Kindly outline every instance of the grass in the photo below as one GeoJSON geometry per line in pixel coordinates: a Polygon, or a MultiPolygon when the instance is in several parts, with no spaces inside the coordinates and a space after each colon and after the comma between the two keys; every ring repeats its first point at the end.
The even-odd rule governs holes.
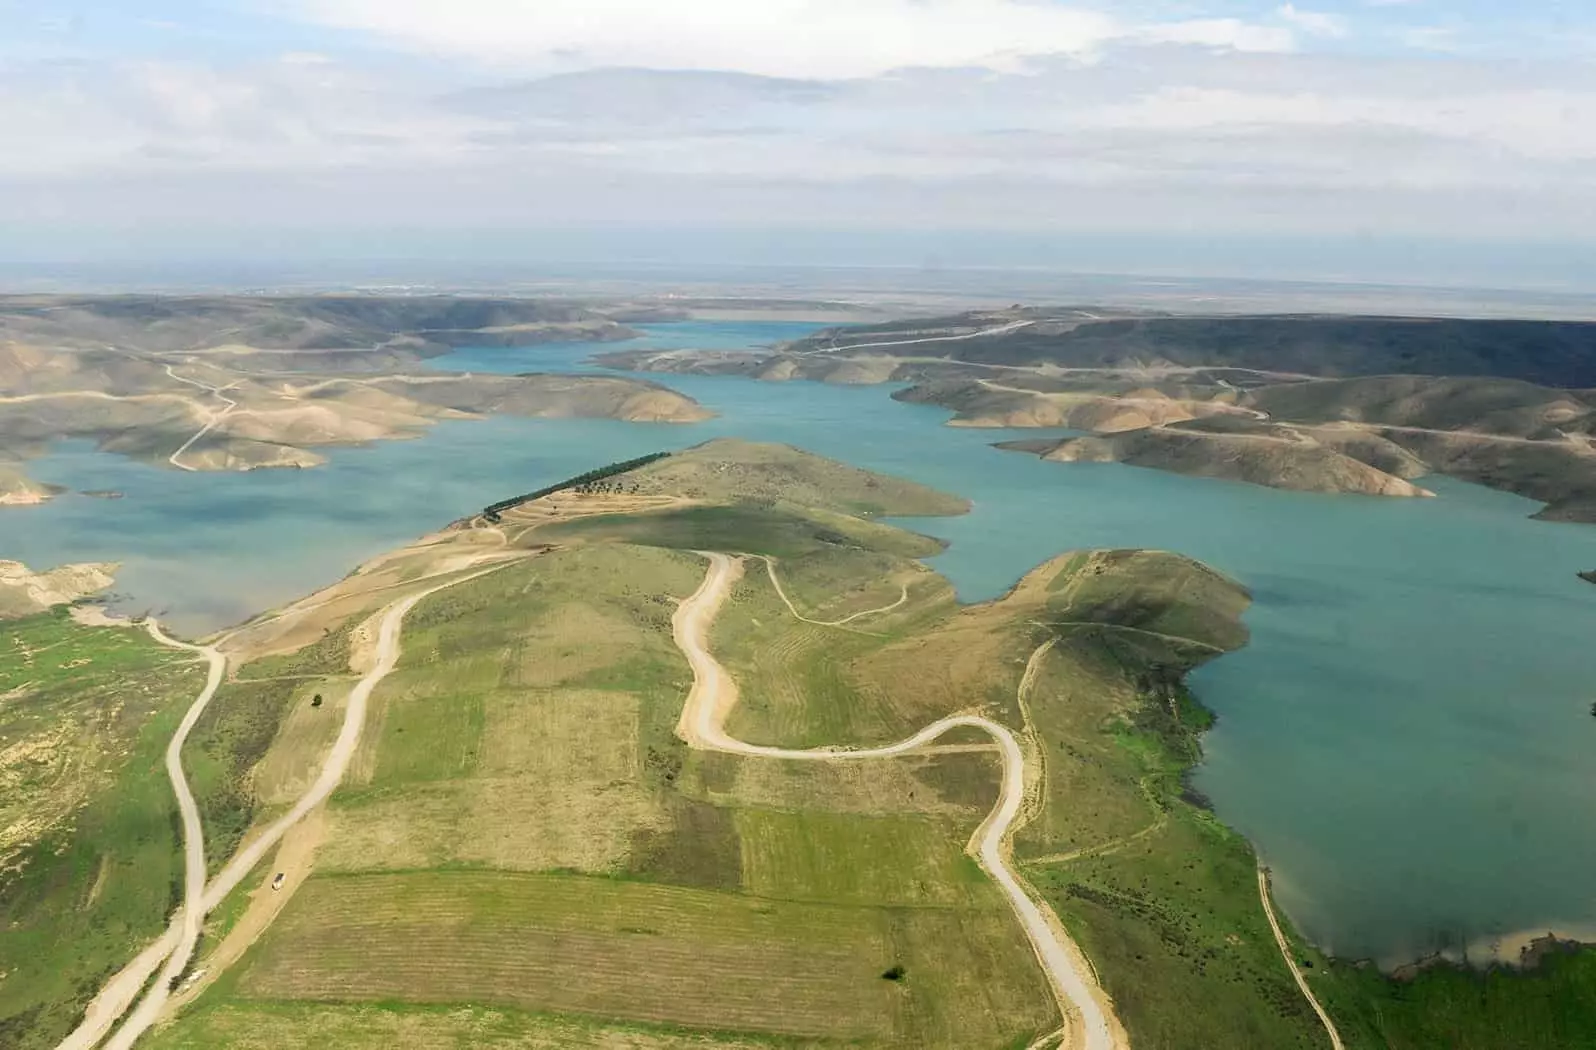
{"type": "Polygon", "coordinates": [[[861,546],[890,550],[910,556],[927,556],[941,549],[936,541],[890,527],[861,521],[828,519],[816,512],[801,513],[791,508],[748,505],[690,507],[643,514],[598,515],[542,527],[537,535],[550,542],[569,541],[627,543],[687,550],[721,550],[790,558],[827,550],[861,546]]]}
{"type": "Polygon", "coordinates": [[[877,474],[782,445],[723,439],[705,443],[629,474],[625,480],[643,494],[662,494],[712,502],[771,505],[780,502],[859,517],[896,516],[943,516],[968,512],[969,501],[903,479],[877,474]]]}
{"type": "Polygon", "coordinates": [[[353,1050],[466,1050],[618,1050],[702,1050],[711,1045],[718,1050],[828,1050],[871,1046],[864,1041],[799,1038],[604,1021],[585,1016],[455,1004],[431,1005],[390,1002],[363,1004],[239,1001],[201,1008],[187,1016],[181,1026],[156,1030],[147,1039],[155,1050],[319,1050],[331,1046],[353,1050]]]}
{"type": "MultiPolygon", "coordinates": [[[[922,601],[953,600],[952,592],[942,593],[945,581],[891,554],[867,549],[850,549],[823,552],[777,562],[775,570],[786,594],[800,612],[811,619],[830,622],[892,606],[903,595],[903,588],[937,591],[935,597],[918,596],[922,601]]],[[[876,632],[892,621],[889,613],[862,617],[851,625],[876,632]]],[[[768,576],[767,567],[756,563],[749,567],[754,574],[768,576]]]]}
{"type": "Polygon", "coordinates": [[[0,638],[0,715],[0,821],[8,830],[0,887],[0,1045],[19,1050],[53,1046],[76,1022],[104,977],[118,969],[162,929],[181,889],[175,808],[161,762],[166,742],[204,678],[189,661],[135,631],[84,627],[60,611],[6,623],[0,638]]]}
{"type": "Polygon", "coordinates": [[[992,894],[973,908],[881,908],[796,902],[687,888],[572,876],[426,872],[313,879],[295,898],[237,987],[230,1005],[260,1001],[463,1003],[525,1011],[584,1014],[614,1024],[680,1025],[702,1030],[934,1047],[1003,1046],[1025,1033],[1036,1034],[1049,1024],[1051,1006],[1025,945],[1015,943],[1012,919],[992,894]],[[895,964],[906,968],[903,983],[886,982],[880,975],[895,964]]]}
{"type": "MultiPolygon", "coordinates": [[[[703,559],[663,548],[598,543],[555,551],[427,599],[411,613],[401,665],[376,693],[361,754],[329,809],[330,827],[313,875],[259,944],[178,1025],[173,1045],[200,1045],[223,1019],[292,1008],[297,1016],[357,1016],[385,1032],[417,1015],[435,1019],[491,1008],[505,1038],[535,1041],[546,1022],[657,1033],[686,1025],[712,1045],[833,1043],[957,1048],[1022,1046],[1054,1024],[1055,1007],[1008,908],[961,850],[995,794],[996,766],[990,754],[962,753],[812,770],[691,753],[673,735],[690,674],[669,636],[675,599],[694,591],[704,575],[703,559]],[[907,969],[902,982],[880,977],[895,964],[907,969]]],[[[880,575],[859,581],[865,596],[897,589],[880,575]]],[[[944,588],[924,587],[924,602],[950,607],[944,588]]],[[[906,563],[889,557],[878,568],[900,574],[906,563]]],[[[816,564],[798,574],[817,582],[827,570],[816,564]]],[[[769,623],[796,623],[778,604],[769,623]]]]}
{"type": "Polygon", "coordinates": [[[1046,762],[1045,807],[1017,837],[1016,852],[1027,874],[1093,961],[1135,1047],[1318,1047],[1325,1037],[1279,956],[1257,899],[1254,856],[1247,842],[1185,799],[1184,775],[1200,754],[1198,736],[1208,722],[1179,685],[1183,672],[1244,635],[1225,615],[1245,604],[1244,594],[1198,567],[1169,555],[1102,552],[1062,557],[1010,600],[1036,603],[1027,617],[1033,643],[1053,639],[1026,702],[1046,762]],[[1068,626],[1080,623],[1113,624],[1115,629],[1068,626]]]}
{"type": "Polygon", "coordinates": [[[1596,995],[1596,952],[1564,945],[1545,954],[1533,970],[1497,968],[1482,972],[1445,964],[1427,967],[1410,977],[1397,980],[1370,967],[1336,963],[1326,999],[1351,1047],[1417,1050],[1443,1046],[1456,1050],[1555,1050],[1596,1045],[1596,1016],[1589,1007],[1596,995]]]}
{"type": "Polygon", "coordinates": [[[254,785],[254,769],[266,754],[301,687],[292,681],[224,683],[195,726],[184,753],[185,770],[201,810],[208,868],[214,873],[233,853],[260,811],[261,802],[254,785]]]}
{"type": "MultiPolygon", "coordinates": [[[[999,762],[994,752],[903,756],[892,760],[848,763],[783,762],[714,753],[692,753],[678,782],[679,789],[690,796],[721,804],[785,812],[824,811],[828,813],[893,814],[923,814],[979,821],[998,799],[999,762]]],[[[982,733],[976,743],[987,743],[990,739],[982,733]]]]}
{"type": "Polygon", "coordinates": [[[661,791],[682,761],[672,730],[685,684],[679,656],[668,638],[672,595],[691,593],[701,574],[699,558],[649,548],[584,547],[543,556],[431,597],[411,613],[401,665],[375,694],[362,749],[331,809],[331,831],[319,863],[325,871],[395,870],[438,865],[609,872],[625,868],[640,836],[665,836],[684,819],[661,791]]]}
{"type": "MultiPolygon", "coordinates": [[[[904,690],[862,680],[854,663],[895,636],[906,636],[914,626],[949,610],[952,594],[942,587],[918,589],[913,601],[884,620],[873,618],[856,621],[850,630],[815,625],[796,619],[782,602],[761,564],[752,561],[711,632],[711,646],[739,683],[741,698],[727,726],[732,735],[751,742],[793,747],[809,747],[846,742],[862,743],[895,741],[924,724],[917,709],[904,710],[904,690]],[[872,632],[886,630],[886,638],[872,632]]],[[[879,576],[854,576],[862,593],[879,593],[879,576]]],[[[911,570],[901,558],[885,561],[891,579],[911,570]]],[[[799,574],[806,580],[818,574],[811,566],[799,574]]],[[[785,559],[778,564],[779,573],[790,564],[785,559]]],[[[858,568],[862,559],[850,558],[849,563],[858,568]]]]}
{"type": "MultiPolygon", "coordinates": [[[[802,623],[785,607],[757,562],[724,609],[710,642],[744,688],[732,733],[794,746],[893,741],[952,711],[978,711],[1021,730],[1044,759],[1043,806],[1014,842],[1023,871],[1088,953],[1137,1048],[1323,1046],[1324,1036],[1278,953],[1257,900],[1254,854],[1184,786],[1211,718],[1181,685],[1188,669],[1243,641],[1244,591],[1186,559],[1151,552],[1079,552],[1040,568],[999,602],[959,609],[946,584],[910,563],[919,540],[887,527],[769,502],[572,523],[562,548],[430,597],[410,615],[401,665],[376,693],[361,751],[329,810],[329,835],[311,875],[274,926],[154,1046],[803,1047],[1022,1048],[1057,1025],[1056,1007],[1013,914],[962,849],[996,797],[997,761],[980,736],[949,735],[962,749],[879,762],[824,765],[691,753],[673,734],[691,674],[669,637],[676,600],[698,588],[705,564],[681,546],[776,551],[790,598],[816,620],[891,603],[904,580],[913,582],[905,606],[840,629],[802,623]]],[[[1298,949],[1354,1048],[1579,1046],[1593,1037],[1580,1008],[1596,983],[1591,954],[1553,953],[1533,975],[1431,968],[1402,983],[1298,949]]],[[[265,778],[283,793],[324,745],[347,683],[345,641],[332,632],[306,651],[260,663],[276,673],[340,676],[229,685],[196,737],[195,772],[219,841],[265,778]],[[320,724],[305,706],[314,689],[329,690],[320,724]]],[[[170,905],[176,858],[170,825],[147,822],[149,861],[132,887],[168,895],[141,905],[154,916],[170,905]]],[[[89,869],[75,860],[59,891],[55,928],[8,940],[59,964],[45,933],[97,950],[64,907],[89,869]]],[[[63,969],[8,975],[0,992],[92,989],[98,955],[63,969]]],[[[104,801],[170,819],[164,786],[151,780],[104,801]]],[[[782,475],[740,468],[692,475],[751,492],[782,475]]],[[[152,766],[167,727],[158,716],[139,740],[138,761],[152,766]]],[[[5,1035],[41,1021],[13,1008],[5,1035]]],[[[104,815],[121,833],[141,825],[117,812],[104,815]]]]}
{"type": "Polygon", "coordinates": [[[321,637],[293,652],[265,657],[248,663],[247,669],[238,669],[238,678],[258,680],[281,677],[310,676],[332,676],[349,673],[349,657],[351,636],[359,618],[352,617],[336,627],[325,629],[321,637]]]}
{"type": "Polygon", "coordinates": [[[975,826],[921,815],[869,815],[741,809],[736,818],[742,844],[743,884],[754,895],[790,900],[899,906],[1003,906],[991,893],[987,878],[961,849],[975,826]]]}
{"type": "Polygon", "coordinates": [[[892,955],[879,924],[847,909],[770,902],[676,887],[559,876],[425,873],[312,880],[289,905],[265,951],[238,985],[244,997],[350,1001],[472,1002],[702,1027],[842,1038],[879,1037],[887,1034],[892,992],[877,976],[892,955]]]}

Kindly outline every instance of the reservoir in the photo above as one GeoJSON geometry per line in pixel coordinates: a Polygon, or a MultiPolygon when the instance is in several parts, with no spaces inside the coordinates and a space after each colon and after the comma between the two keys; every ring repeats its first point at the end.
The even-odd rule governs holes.
{"type": "MultiPolygon", "coordinates": [[[[1467,945],[1475,959],[1525,932],[1596,930],[1596,718],[1596,588],[1574,576],[1596,566],[1596,527],[1532,521],[1533,502],[1442,478],[1426,479],[1435,501],[1309,495],[1107,464],[1055,464],[989,447],[1017,432],[948,428],[944,409],[890,402],[888,388],[653,375],[720,414],[694,425],[499,418],[438,424],[423,439],[332,450],[324,468],[202,475],[146,466],[69,442],[28,467],[35,478],[81,491],[117,490],[119,501],[67,495],[38,508],[0,508],[0,556],[41,568],[72,561],[120,561],[119,605],[156,613],[189,634],[217,628],[336,580],[360,561],[492,502],[613,461],[724,436],[785,442],[878,471],[902,475],[973,499],[969,516],[903,523],[951,542],[933,563],[972,602],[997,596],[1035,564],[1074,547],[1153,547],[1195,556],[1250,587],[1252,644],[1199,670],[1192,686],[1220,718],[1194,782],[1224,820],[1249,836],[1274,870],[1278,897],[1303,933],[1334,954],[1398,963],[1467,945]]],[[[586,370],[593,352],[640,347],[728,349],[794,339],[814,326],[780,323],[693,322],[649,327],[636,343],[461,350],[430,365],[460,371],[586,370]]]]}

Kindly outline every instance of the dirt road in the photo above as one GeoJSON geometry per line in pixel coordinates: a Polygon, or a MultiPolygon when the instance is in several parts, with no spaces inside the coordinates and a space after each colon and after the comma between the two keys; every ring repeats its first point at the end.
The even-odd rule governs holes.
{"type": "Polygon", "coordinates": [[[360,742],[368,701],[373,691],[398,663],[403,619],[416,604],[432,594],[494,571],[498,565],[411,594],[380,612],[373,667],[358,682],[348,698],[343,725],[316,781],[288,812],[236,854],[207,885],[202,833],[196,804],[181,771],[180,752],[187,735],[225,675],[226,661],[214,648],[192,646],[166,638],[153,623],[150,632],[165,644],[202,653],[213,661],[207,689],[194,704],[168,747],[167,760],[185,825],[185,902],[165,935],[116,976],[94,1001],[83,1024],[58,1046],[58,1050],[87,1050],[97,1045],[160,965],[158,978],[106,1045],[106,1050],[127,1050],[155,1023],[170,996],[172,979],[182,974],[192,956],[205,915],[222,902],[293,826],[326,800],[340,783],[360,742]]]}
{"type": "Polygon", "coordinates": [[[1269,874],[1266,868],[1260,867],[1257,874],[1261,902],[1278,947],[1301,992],[1317,1015],[1327,1033],[1333,1050],[1345,1050],[1344,1044],[1334,1023],[1311,989],[1296,961],[1273,908],[1269,884],[1269,874]]]}
{"type": "Polygon", "coordinates": [[[950,335],[922,337],[851,344],[842,346],[834,346],[807,352],[809,354],[826,354],[851,351],[876,347],[912,345],[934,343],[966,341],[988,336],[1000,335],[1034,325],[1034,321],[1023,320],[977,331],[950,335]]]}
{"type": "Polygon", "coordinates": [[[743,562],[723,554],[703,552],[711,565],[698,591],[680,603],[673,620],[673,637],[692,667],[694,678],[676,733],[693,748],[785,760],[846,761],[886,758],[912,752],[957,727],[977,728],[994,738],[1003,756],[1003,787],[998,804],[976,831],[969,848],[1009,900],[1053,988],[1068,1025],[1063,1045],[1088,1050],[1126,1050],[1129,1042],[1077,946],[1067,937],[1056,917],[1031,897],[1010,867],[1007,835],[1020,814],[1025,795],[1025,766],[1021,746],[1009,729],[981,716],[962,715],[941,719],[901,742],[876,748],[795,750],[748,744],[727,735],[724,725],[737,700],[737,684],[707,649],[706,634],[731,587],[742,576],[743,562]]]}
{"type": "Polygon", "coordinates": [[[219,411],[213,411],[209,420],[191,437],[169,456],[169,464],[184,471],[195,472],[196,468],[180,463],[180,457],[213,429],[229,414],[238,407],[238,403],[224,396],[222,391],[229,388],[215,386],[177,375],[168,364],[165,371],[173,379],[206,391],[227,405],[219,411]]]}
{"type": "Polygon", "coordinates": [[[207,874],[202,824],[198,808],[181,766],[181,752],[186,739],[214,696],[226,674],[227,659],[213,647],[196,646],[169,638],[153,619],[146,624],[149,634],[162,645],[199,654],[210,662],[206,684],[185,715],[166,750],[165,764],[180,811],[184,850],[184,900],[164,936],[108,982],[86,1012],[84,1021],[60,1045],[60,1050],[76,1050],[96,1045],[129,1007],[151,975],[159,966],[158,984],[162,987],[185,968],[199,935],[203,914],[200,904],[207,874]]]}
{"type": "Polygon", "coordinates": [[[841,619],[832,621],[819,621],[806,616],[799,611],[786,593],[777,574],[774,557],[762,556],[767,570],[767,574],[778,596],[794,618],[816,626],[829,627],[844,627],[860,619],[893,611],[906,603],[909,597],[909,589],[907,583],[902,584],[900,597],[891,604],[854,613],[841,619]]]}

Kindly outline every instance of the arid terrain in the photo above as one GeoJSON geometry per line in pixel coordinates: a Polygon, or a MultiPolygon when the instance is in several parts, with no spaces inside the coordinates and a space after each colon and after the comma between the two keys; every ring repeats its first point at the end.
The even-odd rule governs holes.
{"type": "Polygon", "coordinates": [[[1103,310],[1015,309],[829,330],[768,352],[635,352],[601,355],[599,360],[646,371],[733,374],[773,381],[909,384],[894,398],[949,408],[957,426],[1066,428],[1096,435],[1004,445],[1057,461],[1108,461],[1284,488],[1388,496],[1423,496],[1422,476],[1440,473],[1525,495],[1548,504],[1540,517],[1596,522],[1596,394],[1596,324],[1317,316],[1183,317],[1103,310]]]}
{"type": "MultiPolygon", "coordinates": [[[[0,503],[25,505],[49,499],[54,490],[28,478],[25,461],[59,438],[90,438],[102,449],[181,471],[210,471],[315,466],[324,461],[319,448],[417,436],[436,420],[476,418],[495,413],[548,417],[581,416],[680,423],[708,416],[692,401],[656,384],[620,377],[431,375],[422,362],[459,342],[487,345],[624,338],[634,333],[612,317],[578,306],[515,300],[337,298],[272,299],[0,298],[0,503]]],[[[633,319],[672,315],[636,307],[613,312],[633,319]]]]}

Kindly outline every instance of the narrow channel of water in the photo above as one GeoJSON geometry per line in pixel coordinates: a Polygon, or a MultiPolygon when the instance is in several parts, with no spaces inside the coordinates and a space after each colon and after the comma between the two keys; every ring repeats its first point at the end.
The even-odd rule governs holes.
{"type": "MultiPolygon", "coordinates": [[[[1196,782],[1226,821],[1249,835],[1275,870],[1280,900],[1307,935],[1337,953],[1398,962],[1468,941],[1477,945],[1516,931],[1596,927],[1596,792],[1596,718],[1596,589],[1573,574],[1596,565],[1596,527],[1532,522],[1529,501],[1444,479],[1431,479],[1440,499],[1420,501],[1306,495],[1112,465],[1058,465],[989,447],[1007,433],[944,427],[946,411],[890,402],[885,388],[656,375],[721,414],[693,426],[506,419],[439,424],[424,439],[334,451],[326,468],[217,476],[155,469],[70,444],[30,466],[37,478],[80,490],[121,490],[120,501],[67,495],[44,507],[0,509],[0,555],[41,567],[66,561],[123,560],[119,586],[131,607],[162,609],[178,628],[196,632],[236,620],[336,579],[357,562],[506,494],[528,490],[602,463],[727,435],[782,442],[961,493],[976,501],[970,516],[908,523],[952,542],[936,563],[968,601],[994,597],[1034,564],[1071,547],[1163,547],[1202,559],[1253,588],[1252,645],[1195,675],[1196,690],[1221,715],[1196,782]]],[[[729,349],[796,337],[812,325],[696,322],[649,328],[639,347],[729,349]]],[[[459,350],[432,367],[469,371],[585,370],[594,346],[459,350]]]]}

